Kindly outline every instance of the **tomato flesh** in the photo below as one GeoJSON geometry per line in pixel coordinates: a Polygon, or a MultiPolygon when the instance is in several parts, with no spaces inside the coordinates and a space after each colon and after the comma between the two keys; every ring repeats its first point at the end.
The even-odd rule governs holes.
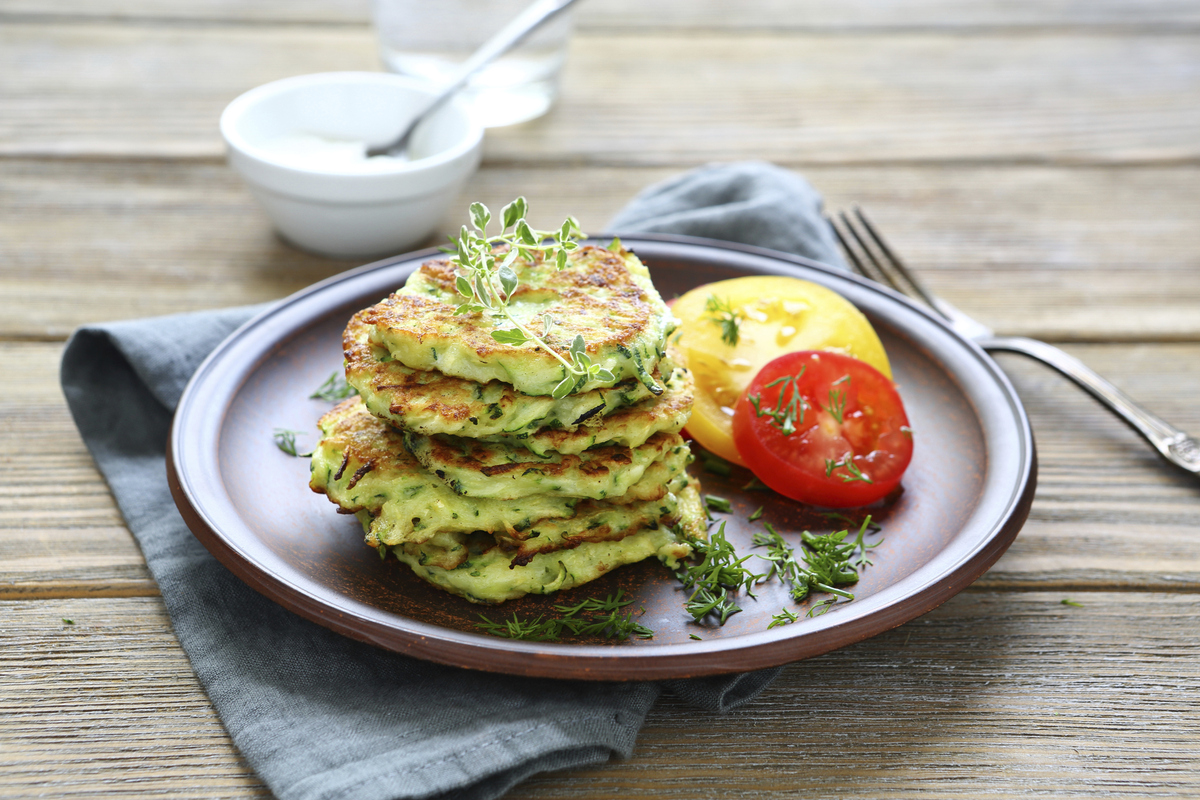
{"type": "Polygon", "coordinates": [[[676,347],[695,380],[695,404],[686,430],[709,451],[732,462],[745,465],[733,441],[732,418],[737,402],[754,375],[772,359],[792,351],[815,350],[840,352],[866,361],[888,376],[891,370],[882,345],[866,317],[846,299],[822,285],[791,277],[757,275],[705,284],[686,293],[672,305],[673,314],[681,321],[676,347]],[[732,316],[737,319],[735,338],[719,319],[732,316]],[[711,304],[716,303],[725,313],[714,310],[711,304]]]}
{"type": "Polygon", "coordinates": [[[867,505],[888,496],[899,484],[913,454],[912,434],[901,400],[891,380],[865,362],[834,352],[801,351],[780,356],[761,368],[739,400],[733,416],[733,437],[741,458],[765,485],[785,496],[812,505],[839,508],[867,505]]]}

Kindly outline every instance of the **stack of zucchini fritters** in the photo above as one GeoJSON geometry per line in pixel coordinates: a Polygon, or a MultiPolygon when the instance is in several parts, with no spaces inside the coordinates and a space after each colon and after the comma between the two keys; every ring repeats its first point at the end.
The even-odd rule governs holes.
{"type": "Polygon", "coordinates": [[[672,567],[691,552],[685,538],[703,535],[704,515],[696,482],[685,472],[692,455],[679,433],[692,408],[692,378],[671,359],[666,342],[675,321],[651,283],[647,270],[632,253],[615,244],[616,252],[594,246],[579,247],[561,272],[552,263],[517,261],[512,266],[520,281],[507,306],[522,323],[541,330],[546,319],[545,342],[562,353],[582,334],[590,360],[611,372],[613,381],[581,380],[564,399],[551,394],[568,373],[560,362],[538,346],[497,343],[492,318],[482,313],[458,314],[455,265],[442,259],[428,262],[412,275],[404,288],[352,317],[344,336],[346,379],[360,395],[339,405],[319,420],[323,437],[313,455],[311,487],[362,521],[368,545],[392,552],[425,580],[474,602],[497,603],[531,593],[547,593],[584,584],[619,566],[655,555],[672,567]]]}

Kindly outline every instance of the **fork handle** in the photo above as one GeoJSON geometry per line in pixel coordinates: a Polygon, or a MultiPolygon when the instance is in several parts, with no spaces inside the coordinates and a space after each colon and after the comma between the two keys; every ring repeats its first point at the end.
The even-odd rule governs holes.
{"type": "Polygon", "coordinates": [[[1045,363],[1073,381],[1114,412],[1150,442],[1166,459],[1192,473],[1200,474],[1200,441],[1143,408],[1117,387],[1070,354],[1043,342],[1023,337],[993,337],[981,337],[975,341],[986,350],[1012,352],[1023,354],[1045,363]]]}

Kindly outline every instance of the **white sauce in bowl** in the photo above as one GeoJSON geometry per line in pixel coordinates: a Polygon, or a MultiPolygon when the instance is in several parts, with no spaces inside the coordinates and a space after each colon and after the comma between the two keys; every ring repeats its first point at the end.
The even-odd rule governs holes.
{"type": "Polygon", "coordinates": [[[366,156],[367,143],[361,140],[339,139],[303,132],[296,132],[270,138],[262,143],[261,147],[279,161],[291,167],[324,171],[367,172],[393,170],[397,165],[410,161],[408,157],[379,156],[370,158],[366,156]]]}

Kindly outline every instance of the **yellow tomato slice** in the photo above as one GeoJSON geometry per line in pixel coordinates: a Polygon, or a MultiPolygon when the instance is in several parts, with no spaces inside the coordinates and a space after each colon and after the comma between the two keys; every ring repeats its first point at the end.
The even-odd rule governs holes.
{"type": "Polygon", "coordinates": [[[673,314],[682,321],[678,347],[694,376],[696,388],[695,405],[686,430],[708,450],[732,462],[744,465],[735,448],[732,431],[732,413],[745,388],[764,365],[789,351],[816,350],[839,352],[866,362],[890,378],[891,369],[879,337],[861,312],[836,292],[805,280],[780,276],[752,276],[703,285],[678,298],[672,306],[673,314]],[[732,329],[736,328],[736,343],[730,343],[732,329]]]}

